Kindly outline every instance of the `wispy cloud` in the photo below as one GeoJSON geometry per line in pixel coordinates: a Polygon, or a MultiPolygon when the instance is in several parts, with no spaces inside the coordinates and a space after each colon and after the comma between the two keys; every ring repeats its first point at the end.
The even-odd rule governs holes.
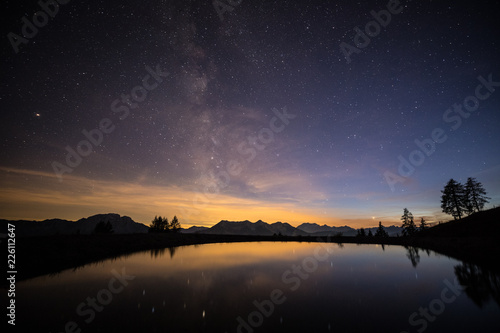
{"type": "MultiPolygon", "coordinates": [[[[59,183],[56,176],[47,172],[7,168],[0,168],[0,172],[4,185],[0,190],[0,199],[4,218],[27,219],[65,218],[74,220],[97,213],[113,212],[130,216],[137,221],[148,224],[155,215],[180,216],[186,225],[212,225],[222,219],[237,220],[256,220],[261,219],[273,222],[278,220],[291,222],[293,224],[306,221],[332,222],[332,218],[323,215],[313,207],[308,207],[306,201],[302,202],[297,198],[286,200],[271,200],[266,196],[251,198],[238,197],[222,193],[215,195],[204,195],[203,200],[197,200],[201,192],[189,191],[177,186],[145,185],[139,182],[131,183],[119,181],[93,180],[69,175],[63,183],[59,183]],[[25,207],[21,211],[18,207],[25,207]],[[182,216],[187,212],[189,216],[182,216]]],[[[286,177],[274,182],[263,179],[254,187],[261,190],[274,188],[283,181],[291,179],[286,177]]]]}

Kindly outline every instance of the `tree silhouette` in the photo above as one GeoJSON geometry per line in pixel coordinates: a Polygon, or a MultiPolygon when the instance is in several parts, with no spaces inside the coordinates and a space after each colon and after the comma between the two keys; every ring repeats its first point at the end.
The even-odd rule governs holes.
{"type": "Polygon", "coordinates": [[[469,177],[465,185],[464,192],[464,197],[466,213],[469,215],[477,211],[478,212],[484,208],[484,204],[488,202],[489,197],[486,196],[486,192],[482,186],[483,185],[474,178],[469,177]]]}
{"type": "Polygon", "coordinates": [[[357,237],[365,237],[366,235],[365,229],[363,228],[359,229],[358,229],[357,233],[357,237]]]}
{"type": "Polygon", "coordinates": [[[419,230],[422,231],[426,229],[427,229],[427,223],[422,216],[420,223],[419,230]]]}
{"type": "Polygon", "coordinates": [[[170,229],[170,225],[167,218],[165,217],[164,216],[162,223],[162,227],[163,231],[168,232],[170,229]]]}
{"type": "Polygon", "coordinates": [[[181,229],[181,225],[176,216],[175,215],[170,223],[166,217],[156,216],[155,217],[150,225],[149,233],[150,232],[177,232],[181,229]]]}
{"type": "Polygon", "coordinates": [[[403,222],[402,227],[403,231],[402,229],[403,236],[410,236],[414,235],[416,231],[416,227],[414,222],[412,213],[406,208],[404,208],[404,212],[401,218],[402,222],[403,222]]]}
{"type": "Polygon", "coordinates": [[[155,216],[155,217],[150,225],[149,233],[150,232],[165,232],[169,231],[169,226],[170,226],[167,218],[163,218],[160,216],[155,216]]]}
{"type": "Polygon", "coordinates": [[[174,216],[170,224],[170,229],[174,232],[178,232],[181,228],[180,222],[179,222],[177,217],[175,216],[174,216]]]}
{"type": "Polygon", "coordinates": [[[373,237],[373,234],[371,229],[369,229],[368,233],[368,237],[373,237]]]}
{"type": "Polygon", "coordinates": [[[457,182],[453,179],[450,179],[442,191],[441,204],[442,211],[447,214],[451,214],[455,219],[461,219],[463,213],[465,209],[465,197],[464,188],[461,183],[457,182]]]}
{"type": "Polygon", "coordinates": [[[379,227],[378,227],[376,232],[375,235],[377,237],[388,237],[387,231],[386,233],[384,226],[383,228],[381,221],[379,221],[379,227]]]}

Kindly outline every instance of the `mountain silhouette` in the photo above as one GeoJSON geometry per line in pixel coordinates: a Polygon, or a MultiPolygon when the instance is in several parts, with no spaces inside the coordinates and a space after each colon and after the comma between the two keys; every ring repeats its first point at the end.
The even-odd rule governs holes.
{"type": "Polygon", "coordinates": [[[87,218],[83,218],[77,221],[72,221],[60,219],[50,219],[42,221],[30,221],[24,220],[14,221],[0,220],[0,224],[7,222],[16,224],[16,235],[23,236],[44,236],[61,234],[65,235],[74,234],[90,234],[94,232],[96,225],[100,222],[110,222],[113,228],[115,234],[147,233],[149,228],[143,224],[133,221],[130,217],[117,214],[110,213],[108,214],[99,214],[91,216],[87,218]]]}

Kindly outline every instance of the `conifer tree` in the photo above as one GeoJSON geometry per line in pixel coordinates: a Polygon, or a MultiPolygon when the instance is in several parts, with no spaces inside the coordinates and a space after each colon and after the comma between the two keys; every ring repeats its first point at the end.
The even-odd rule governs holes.
{"type": "Polygon", "coordinates": [[[427,229],[427,223],[422,216],[420,223],[419,230],[422,231],[426,229],[427,229]]]}
{"type": "Polygon", "coordinates": [[[171,228],[167,217],[161,218],[161,216],[160,215],[161,223],[161,231],[164,232],[169,232],[171,228]]]}
{"type": "Polygon", "coordinates": [[[404,212],[401,218],[402,222],[403,222],[402,227],[403,231],[402,229],[403,236],[410,236],[414,235],[416,231],[416,227],[414,222],[412,213],[406,208],[404,208],[404,212]]]}
{"type": "Polygon", "coordinates": [[[174,216],[170,224],[170,229],[175,232],[176,232],[181,229],[181,227],[180,222],[179,222],[177,217],[175,216],[174,216]]]}
{"type": "Polygon", "coordinates": [[[486,196],[486,192],[483,187],[481,183],[474,178],[469,177],[465,185],[464,191],[464,195],[465,209],[467,214],[469,215],[475,212],[479,212],[484,208],[484,204],[488,202],[489,197],[486,196]]]}
{"type": "Polygon", "coordinates": [[[379,226],[375,234],[376,237],[388,237],[388,235],[386,231],[381,222],[380,220],[379,222],[379,226]]]}
{"type": "Polygon", "coordinates": [[[442,211],[447,214],[451,214],[455,219],[461,219],[465,210],[466,210],[465,203],[465,197],[464,188],[461,183],[457,182],[453,179],[450,179],[442,191],[441,204],[442,211]]]}
{"type": "Polygon", "coordinates": [[[169,227],[168,219],[160,216],[155,216],[155,217],[150,225],[150,227],[149,231],[152,232],[163,232],[168,231],[169,227]]]}

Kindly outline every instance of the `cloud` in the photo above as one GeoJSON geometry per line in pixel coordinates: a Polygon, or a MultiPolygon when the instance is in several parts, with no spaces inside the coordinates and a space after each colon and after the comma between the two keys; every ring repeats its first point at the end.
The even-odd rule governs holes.
{"type": "Polygon", "coordinates": [[[0,201],[2,205],[3,218],[18,219],[30,219],[63,218],[73,220],[99,213],[113,212],[132,217],[136,221],[148,224],[155,215],[178,216],[185,225],[203,225],[210,226],[223,219],[234,220],[256,220],[261,219],[273,222],[278,220],[296,223],[314,220],[331,221],[331,218],[317,217],[313,209],[297,205],[297,199],[292,202],[273,201],[268,198],[243,198],[221,193],[211,195],[199,191],[187,190],[178,186],[163,186],[131,182],[100,180],[95,180],[69,175],[63,183],[59,183],[56,176],[46,172],[7,168],[0,168],[0,174],[4,184],[0,190],[0,201]]]}

